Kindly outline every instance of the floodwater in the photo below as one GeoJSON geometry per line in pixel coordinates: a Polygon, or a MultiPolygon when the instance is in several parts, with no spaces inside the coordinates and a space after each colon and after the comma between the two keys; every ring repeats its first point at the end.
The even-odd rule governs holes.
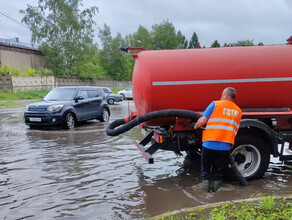
{"type": "MultiPolygon", "coordinates": [[[[0,113],[0,219],[138,219],[142,219],[182,208],[222,201],[247,198],[262,195],[284,195],[292,193],[292,182],[291,169],[274,159],[263,179],[251,181],[251,187],[240,187],[237,182],[223,182],[222,186],[217,193],[209,193],[202,190],[197,169],[182,169],[185,157],[178,157],[171,152],[160,151],[154,156],[155,164],[148,165],[133,141],[142,139],[147,133],[137,127],[126,133],[117,137],[110,137],[106,135],[105,130],[108,124],[95,121],[84,123],[72,130],[53,129],[31,130],[24,124],[22,119],[25,108],[1,108],[0,113]]],[[[115,104],[111,109],[111,121],[120,118],[134,108],[132,101],[115,104]]]]}

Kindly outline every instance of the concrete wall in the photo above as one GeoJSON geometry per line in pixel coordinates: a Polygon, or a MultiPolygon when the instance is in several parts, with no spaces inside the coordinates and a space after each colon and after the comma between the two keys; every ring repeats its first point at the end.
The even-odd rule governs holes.
{"type": "Polygon", "coordinates": [[[87,86],[94,85],[108,87],[118,89],[123,89],[131,85],[131,81],[123,81],[103,80],[97,79],[89,80],[91,79],[84,80],[77,77],[57,77],[53,76],[35,77],[13,76],[6,74],[0,74],[0,91],[15,91],[38,90],[44,88],[51,89],[55,87],[66,86],[84,86],[89,85],[87,86]]]}
{"type": "Polygon", "coordinates": [[[119,89],[123,89],[130,86],[131,85],[131,81],[117,81],[101,79],[92,79],[94,80],[88,79],[83,79],[76,77],[57,77],[55,79],[56,81],[56,85],[57,87],[62,86],[81,86],[81,85],[85,86],[89,86],[93,85],[107,87],[119,89]]]}
{"type": "Polygon", "coordinates": [[[12,81],[10,75],[5,74],[1,73],[0,74],[0,91],[9,92],[7,91],[12,91],[13,89],[12,85],[12,81]]]}
{"type": "Polygon", "coordinates": [[[12,84],[14,93],[15,91],[38,90],[39,90],[43,88],[51,89],[55,87],[55,77],[53,76],[35,77],[14,76],[11,76],[12,84]]]}
{"type": "Polygon", "coordinates": [[[93,84],[95,85],[107,87],[119,89],[124,89],[130,86],[131,86],[131,81],[117,81],[109,80],[105,80],[99,79],[101,80],[93,80],[93,84]]]}
{"type": "Polygon", "coordinates": [[[87,79],[83,79],[76,77],[55,77],[55,85],[56,87],[65,86],[86,86],[93,85],[93,80],[87,79]]]}
{"type": "Polygon", "coordinates": [[[37,71],[42,67],[46,67],[46,64],[44,58],[39,51],[29,50],[3,46],[4,45],[0,46],[0,64],[1,66],[5,64],[9,66],[19,70],[22,73],[26,73],[26,69],[29,68],[29,69],[33,68],[37,71]]]}

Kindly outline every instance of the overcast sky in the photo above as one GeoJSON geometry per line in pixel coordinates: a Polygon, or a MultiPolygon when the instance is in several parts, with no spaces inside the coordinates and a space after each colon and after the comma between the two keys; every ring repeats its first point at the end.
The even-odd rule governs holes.
{"type": "MultiPolygon", "coordinates": [[[[177,31],[180,30],[189,40],[194,30],[197,34],[201,45],[208,47],[217,39],[222,44],[225,42],[235,42],[239,40],[254,40],[255,43],[263,42],[265,45],[270,44],[282,44],[286,43],[286,39],[292,35],[292,0],[190,0],[181,1],[175,0],[83,0],[84,7],[98,6],[99,12],[94,19],[97,24],[95,28],[95,41],[98,42],[97,37],[98,27],[102,27],[104,23],[110,26],[114,37],[118,31],[124,36],[132,33],[136,31],[140,24],[150,30],[152,25],[160,23],[164,20],[168,20],[173,23],[177,31]]],[[[20,41],[30,43],[30,31],[20,24],[22,16],[18,11],[21,9],[25,9],[27,4],[33,5],[37,5],[38,0],[0,0],[0,38],[10,38],[19,37],[20,41]],[[4,14],[9,16],[20,23],[13,21],[3,15],[4,14]]]]}

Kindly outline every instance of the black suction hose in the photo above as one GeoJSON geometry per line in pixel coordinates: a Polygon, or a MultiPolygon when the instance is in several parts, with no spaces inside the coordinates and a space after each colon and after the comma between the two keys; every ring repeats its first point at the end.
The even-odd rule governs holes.
{"type": "Polygon", "coordinates": [[[116,120],[109,125],[106,130],[106,134],[110,136],[116,136],[125,132],[140,124],[141,123],[154,119],[165,117],[178,117],[191,118],[195,120],[195,121],[199,119],[202,115],[193,111],[178,109],[169,109],[165,110],[156,111],[148,113],[147,113],[143,115],[139,116],[132,120],[127,123],[126,123],[124,119],[120,119],[116,120]]]}
{"type": "Polygon", "coordinates": [[[229,165],[228,165],[231,171],[235,178],[239,181],[240,185],[245,186],[250,186],[250,185],[247,181],[242,175],[237,168],[236,163],[235,165],[235,161],[234,161],[232,156],[230,152],[229,155],[229,165]]]}
{"type": "MultiPolygon", "coordinates": [[[[128,131],[141,123],[154,119],[165,117],[177,117],[190,118],[194,119],[194,121],[198,120],[202,115],[196,112],[187,110],[177,109],[166,109],[168,110],[163,110],[151,112],[137,117],[127,123],[126,123],[125,119],[120,119],[116,120],[109,125],[106,130],[106,134],[110,136],[116,136],[128,131]]],[[[241,185],[245,186],[249,186],[249,184],[246,180],[241,174],[238,170],[234,161],[230,153],[229,156],[229,162],[230,166],[229,167],[234,175],[241,185]]]]}

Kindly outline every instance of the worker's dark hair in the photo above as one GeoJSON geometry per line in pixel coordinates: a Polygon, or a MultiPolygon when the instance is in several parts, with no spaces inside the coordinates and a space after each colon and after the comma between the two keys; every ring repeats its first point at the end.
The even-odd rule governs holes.
{"type": "Polygon", "coordinates": [[[237,93],[235,89],[231,87],[228,87],[224,89],[224,93],[225,91],[234,101],[236,99],[237,93]]]}

